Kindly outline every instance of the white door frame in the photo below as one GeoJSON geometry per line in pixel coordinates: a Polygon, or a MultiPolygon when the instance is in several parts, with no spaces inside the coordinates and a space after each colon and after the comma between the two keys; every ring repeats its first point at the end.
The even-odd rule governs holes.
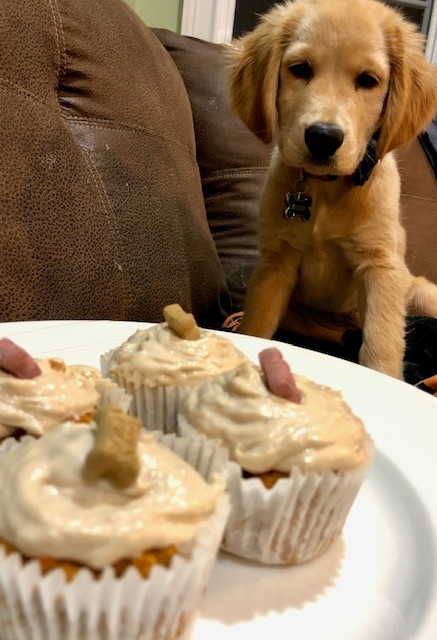
{"type": "MultiPolygon", "coordinates": [[[[181,29],[181,34],[191,36],[217,43],[229,43],[232,39],[236,0],[183,0],[183,7],[181,29]]],[[[426,50],[427,58],[433,63],[437,63],[437,0],[434,0],[429,26],[426,50]]]]}
{"type": "Polygon", "coordinates": [[[426,49],[426,55],[429,61],[434,64],[437,64],[437,0],[434,0],[430,20],[428,32],[427,42],[426,49]]]}
{"type": "Polygon", "coordinates": [[[229,43],[232,39],[235,11],[236,0],[183,0],[183,6],[181,26],[181,34],[195,37],[217,43],[229,43]]]}

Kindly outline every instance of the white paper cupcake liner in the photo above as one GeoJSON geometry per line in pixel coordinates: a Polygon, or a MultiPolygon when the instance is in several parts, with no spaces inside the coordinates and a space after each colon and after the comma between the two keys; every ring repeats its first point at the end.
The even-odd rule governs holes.
{"type": "Polygon", "coordinates": [[[148,430],[162,429],[164,433],[177,433],[177,415],[181,401],[186,391],[185,387],[171,385],[151,388],[145,386],[139,390],[135,390],[133,395],[134,399],[132,406],[132,413],[140,419],[144,428],[148,430]]]}
{"type": "Polygon", "coordinates": [[[142,579],[135,569],[128,570],[122,578],[116,578],[112,569],[106,569],[99,579],[95,579],[89,570],[83,569],[71,583],[67,583],[63,572],[60,568],[42,577],[38,562],[31,562],[23,565],[19,554],[0,555],[0,624],[2,640],[121,640],[166,640],[177,637],[189,622],[206,585],[222,534],[228,510],[226,495],[219,500],[216,511],[205,526],[200,528],[195,548],[189,560],[176,555],[170,568],[158,566],[153,567],[148,579],[142,579]]]}
{"type": "Polygon", "coordinates": [[[132,396],[126,392],[126,390],[122,388],[109,378],[103,378],[97,383],[96,387],[99,397],[97,408],[101,408],[108,405],[115,405],[120,407],[124,412],[128,413],[132,402],[132,396]]]}
{"type": "MultiPolygon", "coordinates": [[[[24,435],[19,438],[9,437],[4,439],[0,444],[0,458],[8,453],[21,444],[35,439],[35,437],[30,435],[24,435]]],[[[1,634],[0,637],[1,639],[1,634]]]]}
{"type": "MultiPolygon", "coordinates": [[[[170,568],[154,565],[147,579],[142,579],[134,568],[130,569],[120,578],[115,577],[112,568],[105,569],[97,580],[88,569],[82,569],[71,583],[67,583],[63,570],[57,569],[42,577],[38,561],[23,563],[19,553],[5,555],[0,546],[0,640],[172,640],[178,637],[190,622],[207,583],[223,533],[229,509],[228,496],[224,494],[219,498],[215,511],[210,518],[201,525],[188,557],[174,555],[170,568]]],[[[157,439],[183,457],[196,462],[210,477],[223,471],[223,453],[209,443],[177,442],[177,437],[160,434],[157,439]]]]}
{"type": "Polygon", "coordinates": [[[366,474],[365,468],[344,472],[302,473],[295,467],[288,478],[278,480],[271,489],[267,489],[258,478],[242,479],[241,469],[236,463],[229,463],[229,471],[227,489],[231,498],[231,509],[221,548],[231,553],[263,563],[276,564],[296,564],[308,561],[323,553],[340,534],[348,514],[366,474]]]}
{"type": "Polygon", "coordinates": [[[141,421],[143,428],[147,430],[159,430],[165,433],[177,433],[177,416],[181,401],[188,390],[194,389],[192,385],[164,385],[153,387],[144,385],[137,389],[135,388],[133,383],[114,373],[109,374],[108,367],[109,360],[113,351],[111,351],[100,357],[100,364],[102,376],[110,377],[119,387],[123,389],[132,397],[132,401],[129,412],[133,416],[138,417],[141,421]]]}
{"type": "Polygon", "coordinates": [[[132,395],[132,401],[129,413],[134,416],[140,419],[144,429],[149,430],[159,430],[165,433],[177,433],[177,414],[186,388],[181,387],[174,385],[155,387],[150,387],[144,386],[139,389],[134,389],[132,383],[127,383],[123,380],[115,377],[116,383],[125,388],[128,393],[132,395]]]}
{"type": "MultiPolygon", "coordinates": [[[[227,488],[231,501],[231,509],[222,543],[222,549],[239,556],[262,563],[273,564],[297,564],[311,560],[325,551],[341,532],[347,516],[368,471],[368,466],[341,472],[330,471],[302,473],[296,466],[288,477],[279,480],[268,490],[259,478],[243,478],[241,468],[237,463],[229,461],[227,467],[227,488]]],[[[200,434],[179,415],[179,429],[182,435],[195,440],[200,434]]]]}
{"type": "Polygon", "coordinates": [[[222,447],[202,435],[197,435],[197,438],[185,437],[180,437],[175,434],[164,434],[161,432],[157,431],[153,434],[159,442],[174,452],[191,466],[209,483],[213,481],[221,481],[225,485],[227,480],[228,470],[228,452],[222,447]]]}
{"type": "Polygon", "coordinates": [[[102,378],[110,378],[109,371],[109,363],[112,356],[115,352],[115,349],[112,349],[107,352],[101,355],[100,358],[100,370],[102,378]]]}

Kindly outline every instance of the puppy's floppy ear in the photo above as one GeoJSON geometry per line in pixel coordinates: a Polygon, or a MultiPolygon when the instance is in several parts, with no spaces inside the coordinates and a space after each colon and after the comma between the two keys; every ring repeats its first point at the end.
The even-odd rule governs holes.
{"type": "Polygon", "coordinates": [[[292,20],[289,5],[287,10],[283,5],[279,5],[264,16],[261,23],[250,33],[241,39],[231,54],[230,83],[232,105],[246,125],[260,138],[265,142],[271,142],[276,124],[276,102],[278,90],[279,71],[284,47],[289,34],[292,20]]]}
{"type": "Polygon", "coordinates": [[[422,132],[435,113],[437,106],[437,75],[435,69],[427,61],[423,52],[424,43],[421,35],[412,24],[406,22],[399,16],[391,16],[385,26],[386,45],[391,65],[389,87],[381,123],[381,131],[378,147],[378,156],[382,157],[390,151],[414,138],[422,132]]]}

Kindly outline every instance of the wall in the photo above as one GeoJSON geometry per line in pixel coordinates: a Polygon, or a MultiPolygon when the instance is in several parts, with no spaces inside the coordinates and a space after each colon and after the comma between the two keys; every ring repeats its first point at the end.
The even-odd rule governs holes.
{"type": "Polygon", "coordinates": [[[166,28],[179,33],[180,31],[183,0],[125,0],[138,14],[148,26],[166,28]]]}

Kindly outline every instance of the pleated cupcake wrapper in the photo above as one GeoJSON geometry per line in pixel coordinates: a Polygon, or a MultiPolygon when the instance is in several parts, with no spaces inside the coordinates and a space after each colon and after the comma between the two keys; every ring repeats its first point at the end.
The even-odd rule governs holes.
{"type": "Polygon", "coordinates": [[[117,350],[113,349],[100,356],[100,370],[102,378],[109,378],[111,377],[109,373],[109,363],[112,356],[115,352],[117,350]]]}
{"type": "Polygon", "coordinates": [[[180,437],[175,434],[164,434],[158,431],[153,432],[157,441],[170,449],[190,465],[209,483],[213,481],[222,483],[225,488],[228,472],[228,465],[229,459],[227,450],[220,446],[215,442],[199,434],[196,438],[184,437],[180,437]]]}
{"type": "Polygon", "coordinates": [[[288,478],[278,480],[271,489],[267,489],[258,478],[242,479],[241,469],[237,464],[229,462],[227,490],[231,498],[231,509],[222,544],[222,549],[239,556],[267,564],[296,564],[308,561],[323,553],[340,534],[351,507],[366,475],[366,469],[362,468],[345,472],[326,471],[322,473],[311,472],[304,474],[294,467],[288,478]]]}
{"type": "Polygon", "coordinates": [[[129,412],[132,402],[132,395],[128,394],[125,389],[122,388],[109,378],[102,378],[97,384],[96,386],[99,396],[97,407],[99,409],[109,405],[115,405],[120,407],[125,413],[129,412]]]}
{"type": "MultiPolygon", "coordinates": [[[[103,379],[98,382],[96,387],[99,395],[97,406],[99,409],[109,405],[114,405],[119,406],[124,412],[129,412],[132,401],[132,397],[123,389],[119,387],[116,383],[109,379],[103,379]]],[[[9,437],[0,442],[0,457],[10,451],[18,445],[27,441],[32,440],[41,436],[26,434],[19,438],[9,437]]]]}
{"type": "Polygon", "coordinates": [[[170,386],[150,387],[145,386],[140,389],[133,391],[132,413],[140,419],[144,428],[148,430],[162,429],[163,433],[177,433],[177,415],[181,401],[185,394],[187,387],[172,385],[170,386]]]}
{"type": "Polygon", "coordinates": [[[83,568],[71,583],[67,583],[63,571],[59,568],[42,578],[38,561],[23,565],[19,554],[15,553],[0,558],[0,624],[2,640],[160,640],[169,640],[177,637],[191,620],[201,596],[206,586],[221,538],[228,511],[227,496],[221,496],[216,511],[207,524],[199,532],[190,560],[175,555],[170,569],[154,565],[148,579],[143,580],[135,569],[129,569],[122,578],[116,578],[112,569],[106,569],[99,579],[95,579],[89,570],[83,568]]]}
{"type": "MultiPolygon", "coordinates": [[[[24,435],[19,438],[9,437],[4,439],[0,444],[0,458],[8,453],[21,444],[29,441],[33,441],[36,437],[29,435],[24,435]]],[[[0,637],[1,640],[1,634],[0,637]]]]}
{"type": "MultiPolygon", "coordinates": [[[[90,570],[83,568],[71,582],[67,583],[63,570],[58,568],[42,578],[38,561],[23,563],[20,553],[5,554],[0,548],[0,640],[172,640],[178,637],[191,620],[208,581],[221,539],[229,510],[229,497],[224,494],[219,497],[214,514],[200,526],[189,557],[174,556],[170,568],[154,565],[147,579],[143,579],[133,567],[120,578],[116,578],[112,568],[105,569],[99,578],[94,578],[90,570]]],[[[195,460],[211,476],[223,470],[223,453],[207,444],[176,442],[176,437],[159,434],[157,438],[170,448],[187,455],[188,460],[195,460]]]]}
{"type": "MultiPolygon", "coordinates": [[[[222,549],[244,558],[267,564],[298,564],[313,559],[325,551],[341,532],[347,516],[368,471],[368,466],[342,472],[326,471],[321,473],[313,472],[303,473],[295,466],[289,477],[278,480],[271,489],[267,489],[259,478],[243,478],[241,466],[229,460],[227,467],[227,488],[231,501],[231,509],[222,543],[222,549]]],[[[180,415],[178,421],[181,434],[194,440],[199,437],[199,433],[180,415]]]]}
{"type": "Polygon", "coordinates": [[[108,376],[118,385],[125,390],[133,398],[130,410],[130,413],[140,419],[145,430],[160,430],[166,433],[177,433],[177,415],[182,400],[187,391],[193,389],[195,385],[164,385],[153,387],[144,385],[139,388],[135,388],[133,383],[114,373],[109,373],[108,364],[113,351],[111,351],[100,357],[100,364],[102,376],[108,376]]]}

